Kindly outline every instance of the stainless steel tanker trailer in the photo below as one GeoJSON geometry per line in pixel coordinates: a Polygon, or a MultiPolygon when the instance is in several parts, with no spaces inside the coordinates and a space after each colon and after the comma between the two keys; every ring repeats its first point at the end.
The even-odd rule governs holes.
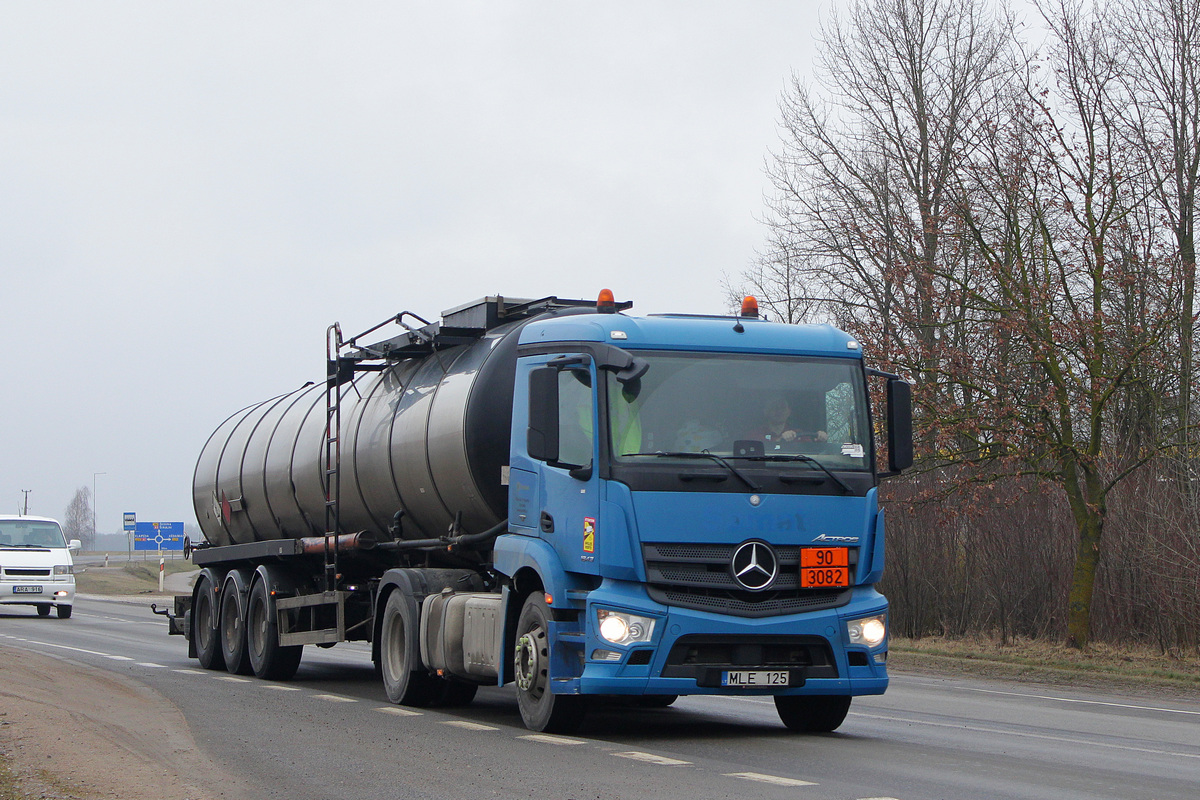
{"type": "Polygon", "coordinates": [[[748,305],[738,317],[631,317],[605,292],[599,301],[489,297],[445,312],[438,323],[405,312],[346,340],[336,324],[327,330],[326,379],[241,410],[216,428],[199,455],[193,482],[194,507],[205,540],[189,550],[201,572],[190,595],[177,597],[169,625],[203,667],[285,681],[297,673],[304,646],[367,641],[390,700],[414,706],[470,703],[479,686],[514,683],[522,719],[533,730],[567,731],[579,725],[592,695],[636,695],[661,705],[691,693],[771,695],[784,722],[793,730],[831,730],[841,724],[852,697],[886,688],[886,601],[873,587],[883,568],[883,527],[875,496],[878,478],[902,469],[912,457],[907,383],[862,366],[861,350],[849,336],[830,327],[769,325],[748,305]],[[768,395],[788,396],[824,441],[775,452],[750,434],[728,433],[751,423],[746,410],[768,395]],[[866,381],[871,374],[888,380],[888,470],[876,465],[866,381]],[[706,394],[713,433],[703,448],[677,445],[686,403],[706,394]],[[400,335],[366,343],[386,326],[398,326],[400,335]]]}

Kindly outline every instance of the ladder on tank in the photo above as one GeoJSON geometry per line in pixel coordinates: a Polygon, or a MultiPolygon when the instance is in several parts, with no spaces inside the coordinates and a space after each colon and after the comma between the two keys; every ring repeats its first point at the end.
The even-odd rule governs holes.
{"type": "Polygon", "coordinates": [[[328,327],[326,339],[327,357],[327,377],[325,386],[326,418],[323,455],[323,470],[325,493],[325,548],[324,591],[329,592],[336,590],[338,571],[338,556],[337,537],[341,534],[340,513],[341,414],[342,383],[353,378],[352,368],[349,376],[345,376],[340,355],[343,345],[340,324],[336,322],[328,327]]]}

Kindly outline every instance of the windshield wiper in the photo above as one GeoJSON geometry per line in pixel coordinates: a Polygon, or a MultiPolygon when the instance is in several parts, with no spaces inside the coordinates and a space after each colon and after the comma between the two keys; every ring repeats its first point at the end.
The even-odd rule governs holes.
{"type": "Polygon", "coordinates": [[[622,457],[637,456],[671,457],[676,458],[705,459],[711,460],[722,466],[739,479],[754,492],[761,491],[760,487],[743,474],[724,458],[706,451],[696,452],[670,451],[657,451],[627,454],[622,454],[622,457]]]}
{"type": "Polygon", "coordinates": [[[824,472],[848,494],[853,494],[853,489],[819,460],[811,456],[803,454],[766,454],[761,456],[746,456],[744,460],[757,461],[797,461],[815,465],[824,472]]]}

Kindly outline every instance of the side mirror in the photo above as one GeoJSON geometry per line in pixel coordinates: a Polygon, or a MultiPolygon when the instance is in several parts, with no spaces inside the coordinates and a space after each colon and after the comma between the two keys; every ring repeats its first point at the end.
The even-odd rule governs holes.
{"type": "Polygon", "coordinates": [[[527,430],[527,451],[529,456],[538,461],[555,462],[559,459],[558,378],[559,371],[552,367],[544,367],[533,370],[530,374],[529,387],[529,426],[527,430]]]}
{"type": "Polygon", "coordinates": [[[888,455],[890,472],[897,473],[912,466],[914,459],[912,425],[911,385],[901,378],[888,378],[887,385],[888,455]]]}
{"type": "Polygon", "coordinates": [[[68,544],[68,548],[69,552],[74,553],[78,553],[81,549],[82,544],[80,539],[71,539],[68,544]]]}

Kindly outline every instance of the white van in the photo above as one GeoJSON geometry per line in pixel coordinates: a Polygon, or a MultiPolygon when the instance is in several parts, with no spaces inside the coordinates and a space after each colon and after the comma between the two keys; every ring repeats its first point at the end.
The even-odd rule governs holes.
{"type": "Polygon", "coordinates": [[[0,605],[35,605],[40,616],[48,616],[53,607],[60,619],[71,617],[75,592],[72,552],[79,552],[82,543],[77,539],[66,542],[59,523],[53,519],[43,517],[0,515],[0,605]]]}

